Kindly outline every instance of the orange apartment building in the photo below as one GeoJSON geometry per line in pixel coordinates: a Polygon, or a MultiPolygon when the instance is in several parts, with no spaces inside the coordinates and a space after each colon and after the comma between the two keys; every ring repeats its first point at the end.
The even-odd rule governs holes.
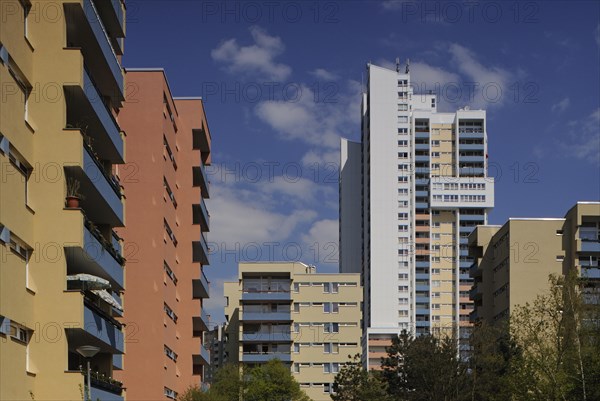
{"type": "Polygon", "coordinates": [[[126,279],[128,284],[127,309],[123,317],[126,328],[126,354],[120,378],[127,389],[127,400],[151,400],[174,399],[192,385],[202,386],[210,356],[202,341],[203,333],[208,330],[208,317],[203,309],[203,300],[209,297],[209,284],[202,270],[208,263],[208,251],[205,233],[209,231],[209,217],[204,200],[209,197],[208,183],[204,168],[210,161],[211,139],[202,100],[198,98],[173,98],[163,69],[128,69],[126,75],[129,88],[125,106],[119,117],[123,128],[127,133],[127,163],[120,172],[123,185],[127,191],[128,225],[118,233],[125,241],[124,247],[127,260],[126,279]]]}

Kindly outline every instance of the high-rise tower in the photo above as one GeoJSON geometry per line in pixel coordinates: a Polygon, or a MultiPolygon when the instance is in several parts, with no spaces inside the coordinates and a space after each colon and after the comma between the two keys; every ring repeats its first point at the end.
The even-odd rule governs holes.
{"type": "Polygon", "coordinates": [[[362,272],[364,291],[363,359],[369,368],[379,368],[379,359],[393,335],[404,329],[416,335],[427,333],[460,337],[468,336],[469,314],[472,308],[469,293],[472,283],[467,271],[472,261],[468,258],[467,237],[476,225],[487,223],[487,213],[494,203],[494,180],[487,176],[487,150],[486,111],[464,108],[452,113],[437,112],[437,95],[413,93],[408,66],[404,72],[367,64],[368,83],[362,101],[362,136],[360,144],[342,139],[340,179],[340,272],[362,272]]]}

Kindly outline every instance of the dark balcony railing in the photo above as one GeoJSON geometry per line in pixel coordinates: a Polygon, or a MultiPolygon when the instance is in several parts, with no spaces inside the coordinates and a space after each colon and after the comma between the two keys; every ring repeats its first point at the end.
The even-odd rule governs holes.
{"type": "Polygon", "coordinates": [[[119,264],[124,265],[126,260],[114,246],[113,247],[112,238],[110,242],[103,236],[95,225],[89,220],[85,218],[85,226],[96,240],[98,240],[103,247],[119,264]]]}
{"type": "Polygon", "coordinates": [[[119,198],[122,198],[120,183],[118,179],[111,173],[113,172],[108,172],[99,160],[98,157],[89,143],[88,144],[84,138],[83,145],[84,143],[84,148],[90,156],[91,160],[95,163],[99,170],[106,179],[108,183],[119,198]]]}
{"type": "MultiPolygon", "coordinates": [[[[99,372],[90,371],[91,387],[101,389],[110,393],[118,395],[121,395],[123,391],[123,383],[108,376],[99,372]]],[[[87,371],[82,370],[82,374],[87,377],[87,371]]]]}

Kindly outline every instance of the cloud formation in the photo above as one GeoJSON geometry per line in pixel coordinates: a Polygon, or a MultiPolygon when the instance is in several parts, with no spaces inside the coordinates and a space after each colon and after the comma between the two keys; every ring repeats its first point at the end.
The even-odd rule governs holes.
{"type": "Polygon", "coordinates": [[[246,46],[241,46],[236,39],[231,39],[224,41],[216,48],[211,51],[212,60],[223,63],[227,71],[231,73],[240,74],[245,77],[254,77],[270,81],[281,81],[287,79],[290,75],[292,71],[291,67],[282,63],[276,63],[275,58],[284,52],[285,47],[281,39],[275,36],[271,36],[263,29],[257,26],[253,26],[249,28],[254,44],[246,46]]]}

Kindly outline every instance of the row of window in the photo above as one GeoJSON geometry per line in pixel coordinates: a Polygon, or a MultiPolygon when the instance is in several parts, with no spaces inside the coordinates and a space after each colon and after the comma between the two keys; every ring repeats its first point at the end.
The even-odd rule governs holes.
{"type": "Polygon", "coordinates": [[[356,343],[321,343],[315,342],[313,343],[308,342],[304,343],[293,343],[293,353],[299,353],[301,348],[312,347],[318,347],[323,349],[323,353],[328,354],[339,354],[339,347],[356,347],[359,345],[356,343]]]}
{"type": "Polygon", "coordinates": [[[166,314],[172,321],[176,323],[178,318],[177,316],[171,308],[165,303],[164,304],[164,310],[166,314]]]}
{"type": "Polygon", "coordinates": [[[308,368],[313,367],[322,368],[324,373],[339,373],[340,363],[294,363],[293,368],[293,373],[300,373],[302,368],[308,368]]]}
{"type": "Polygon", "coordinates": [[[357,302],[299,302],[294,304],[294,312],[296,313],[300,312],[300,308],[303,307],[317,306],[318,307],[323,306],[323,313],[339,313],[339,307],[355,307],[358,305],[357,302]]]}

